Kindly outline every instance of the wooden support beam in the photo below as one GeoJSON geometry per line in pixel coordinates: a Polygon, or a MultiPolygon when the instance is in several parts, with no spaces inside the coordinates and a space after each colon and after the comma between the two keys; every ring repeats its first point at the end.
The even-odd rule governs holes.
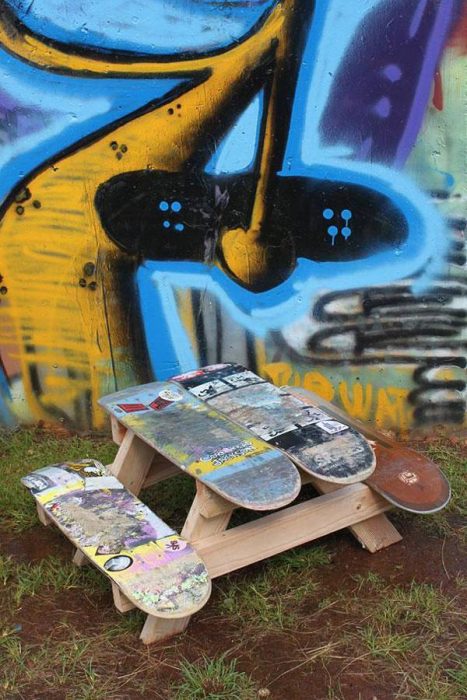
{"type": "Polygon", "coordinates": [[[36,508],[38,517],[40,521],[44,526],[49,526],[52,522],[52,521],[43,507],[38,504],[40,503],[36,503],[36,508]]]}
{"type": "Polygon", "coordinates": [[[235,508],[234,504],[220,496],[201,483],[197,481],[197,490],[199,510],[200,514],[205,518],[210,519],[223,514],[232,513],[235,508]]]}
{"type": "Polygon", "coordinates": [[[181,469],[162,456],[156,453],[143,486],[143,489],[182,473],[181,469]]]}
{"type": "MultiPolygon", "coordinates": [[[[350,526],[349,529],[364,549],[367,549],[371,554],[381,549],[401,541],[402,537],[395,527],[383,513],[382,513],[364,521],[350,526]]],[[[343,485],[327,482],[316,478],[306,473],[301,472],[302,478],[302,483],[311,483],[320,494],[332,493],[343,488],[343,485]]],[[[388,503],[388,510],[391,506],[388,503]]]]}
{"type": "Polygon", "coordinates": [[[194,540],[198,555],[204,560],[211,578],[225,574],[299,545],[373,517],[389,509],[390,505],[364,484],[352,484],[333,492],[271,514],[221,533],[194,540]]]}
{"type": "Polygon", "coordinates": [[[111,424],[112,440],[119,446],[122,442],[127,430],[123,425],[121,425],[115,416],[112,415],[110,416],[111,424]]]}
{"type": "Polygon", "coordinates": [[[114,604],[118,611],[124,613],[137,607],[125,596],[114,582],[112,582],[112,592],[114,604]]]}
{"type": "MultiPolygon", "coordinates": [[[[207,504],[211,503],[211,492],[206,486],[199,482],[196,483],[197,491],[180,536],[190,541],[196,548],[198,540],[215,535],[224,531],[227,527],[235,506],[221,498],[216,497],[221,501],[229,505],[228,509],[223,507],[216,511],[215,505],[209,515],[206,516],[202,514],[203,507],[207,504]]],[[[216,503],[216,499],[212,499],[212,505],[216,503]]]]}
{"type": "Polygon", "coordinates": [[[132,432],[132,431],[127,430],[111,468],[113,473],[132,494],[138,495],[146,479],[149,469],[154,457],[154,449],[132,432]]]}
{"type": "Polygon", "coordinates": [[[160,641],[182,632],[186,629],[190,620],[190,617],[184,618],[171,618],[173,619],[159,618],[149,615],[148,615],[140,635],[140,640],[145,644],[149,644],[160,641]]]}
{"type": "Polygon", "coordinates": [[[72,563],[77,566],[80,567],[90,564],[90,562],[88,558],[81,550],[77,549],[75,549],[74,555],[72,559],[72,563]]]}

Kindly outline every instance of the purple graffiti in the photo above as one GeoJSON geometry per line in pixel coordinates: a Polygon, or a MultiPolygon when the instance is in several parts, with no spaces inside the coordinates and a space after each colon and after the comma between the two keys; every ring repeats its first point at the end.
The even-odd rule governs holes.
{"type": "Polygon", "coordinates": [[[367,15],[355,32],[355,38],[336,75],[331,94],[320,124],[323,141],[326,145],[341,144],[352,147],[355,159],[376,161],[400,166],[405,162],[415,142],[425,111],[437,65],[450,28],[460,6],[459,0],[442,0],[435,2],[425,0],[415,3],[404,0],[391,0],[380,5],[367,15]]]}

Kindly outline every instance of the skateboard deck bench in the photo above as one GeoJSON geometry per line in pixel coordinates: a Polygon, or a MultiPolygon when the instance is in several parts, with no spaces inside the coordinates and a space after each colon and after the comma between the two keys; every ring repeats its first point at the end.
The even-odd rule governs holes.
{"type": "Polygon", "coordinates": [[[209,600],[211,585],[205,566],[191,546],[126,489],[108,469],[95,460],[82,460],[44,467],[22,478],[22,483],[30,490],[36,501],[40,520],[45,524],[54,523],[77,548],[74,560],[76,564],[92,563],[111,580],[115,605],[123,613],[135,606],[148,614],[140,639],[147,641],[150,628],[149,640],[162,639],[180,628],[180,620],[186,621],[209,600]],[[151,630],[157,622],[157,635],[151,630]]]}

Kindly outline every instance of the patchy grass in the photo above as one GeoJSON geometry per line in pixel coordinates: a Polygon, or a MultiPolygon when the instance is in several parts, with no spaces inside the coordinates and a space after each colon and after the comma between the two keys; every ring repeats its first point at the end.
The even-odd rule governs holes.
{"type": "Polygon", "coordinates": [[[216,659],[210,659],[205,657],[200,661],[192,663],[185,660],[180,663],[180,671],[183,681],[173,687],[173,700],[255,700],[258,696],[253,681],[246,673],[237,670],[237,663],[235,659],[228,661],[224,655],[216,659]]]}
{"type": "Polygon", "coordinates": [[[370,578],[366,581],[360,580],[356,590],[360,596],[349,599],[352,615],[360,610],[363,624],[355,629],[343,631],[341,653],[346,656],[351,648],[355,658],[348,664],[347,669],[363,660],[371,659],[373,674],[391,674],[399,680],[395,698],[462,700],[467,689],[458,650],[466,646],[465,616],[459,601],[460,593],[448,596],[435,586],[413,581],[408,585],[388,585],[380,578],[376,582],[370,578]],[[372,600],[370,611],[365,603],[368,599],[372,600]]]}
{"type": "MultiPolygon", "coordinates": [[[[72,549],[56,529],[38,525],[33,499],[19,482],[21,476],[44,465],[81,457],[94,457],[108,464],[116,452],[109,439],[53,436],[40,429],[0,433],[0,698],[7,700],[39,699],[56,700],[197,700],[303,699],[353,700],[377,697],[399,700],[463,700],[467,695],[467,639],[465,613],[467,585],[459,548],[467,505],[466,463],[461,448],[446,440],[432,441],[424,449],[441,465],[452,484],[453,498],[448,508],[438,515],[422,517],[397,513],[407,539],[375,556],[361,551],[347,534],[339,533],[322,543],[300,547],[214,582],[214,594],[208,605],[196,616],[185,634],[146,649],[137,639],[145,616],[137,610],[121,616],[113,607],[107,579],[89,566],[79,570],[71,564],[72,549]],[[420,553],[430,564],[422,574],[416,566],[420,553]],[[41,552],[33,549],[37,538],[41,552]],[[34,552],[32,561],[24,552],[34,552]]],[[[183,475],[145,491],[143,500],[174,527],[181,528],[194,492],[192,479],[183,475]]],[[[250,517],[239,511],[234,522],[250,517]]]]}
{"type": "Polygon", "coordinates": [[[15,604],[19,605],[25,597],[37,595],[44,592],[55,593],[63,592],[76,588],[86,587],[90,588],[95,592],[108,589],[108,580],[92,567],[77,568],[71,562],[65,562],[57,556],[49,556],[34,564],[16,563],[12,557],[6,557],[0,554],[0,583],[5,587],[7,594],[12,597],[15,604]]]}
{"type": "Polygon", "coordinates": [[[87,458],[93,457],[104,463],[112,462],[116,451],[116,446],[109,440],[90,439],[73,436],[65,440],[46,433],[40,429],[0,431],[1,476],[0,481],[0,511],[2,515],[2,526],[17,532],[24,530],[37,523],[37,518],[34,503],[26,489],[20,483],[20,478],[29,472],[47,465],[62,462],[70,459],[87,458]]]}
{"type": "Polygon", "coordinates": [[[243,623],[243,629],[255,628],[256,634],[273,629],[285,631],[290,630],[298,623],[300,604],[306,602],[320,588],[315,576],[316,570],[331,562],[331,555],[324,546],[315,545],[291,550],[275,557],[255,576],[249,576],[247,581],[242,577],[230,576],[220,583],[221,595],[220,610],[232,619],[243,623]]]}

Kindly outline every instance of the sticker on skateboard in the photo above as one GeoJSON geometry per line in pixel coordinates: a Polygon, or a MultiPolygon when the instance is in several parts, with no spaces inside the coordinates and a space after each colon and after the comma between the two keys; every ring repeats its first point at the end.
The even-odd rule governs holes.
{"type": "Polygon", "coordinates": [[[103,465],[93,459],[48,466],[31,473],[21,480],[51,519],[75,546],[119,587],[125,596],[139,608],[151,615],[168,618],[186,617],[200,609],[209,599],[211,588],[210,580],[205,566],[192,547],[123,486],[103,465]]]}
{"type": "Polygon", "coordinates": [[[175,383],[165,382],[155,382],[118,392],[100,399],[99,403],[125,427],[131,430],[160,453],[185,471],[234,504],[256,510],[272,510],[288,504],[298,495],[300,488],[300,477],[295,466],[284,454],[232,421],[175,383]]]}
{"type": "Polygon", "coordinates": [[[346,484],[360,481],[369,476],[375,467],[375,455],[369,442],[357,431],[315,406],[306,404],[289,393],[276,387],[240,365],[232,364],[221,364],[202,368],[196,371],[175,376],[171,380],[183,386],[193,394],[270,444],[282,449],[303,469],[314,476],[330,482],[346,484]]]}
{"type": "MultiPolygon", "coordinates": [[[[375,430],[368,428],[368,432],[368,437],[375,441],[374,447],[376,455],[376,467],[373,473],[364,479],[367,484],[392,504],[404,510],[419,514],[428,514],[436,512],[444,508],[450,500],[451,494],[450,484],[438,466],[426,456],[378,434],[375,430]]],[[[314,395],[310,395],[306,390],[289,388],[290,392],[294,394],[299,399],[308,403],[312,401],[324,401],[314,395]]],[[[334,412],[338,419],[341,415],[341,411],[334,407],[328,409],[334,412]]],[[[349,422],[358,422],[348,416],[349,422]]],[[[367,427],[358,425],[364,431],[367,427]]]]}

